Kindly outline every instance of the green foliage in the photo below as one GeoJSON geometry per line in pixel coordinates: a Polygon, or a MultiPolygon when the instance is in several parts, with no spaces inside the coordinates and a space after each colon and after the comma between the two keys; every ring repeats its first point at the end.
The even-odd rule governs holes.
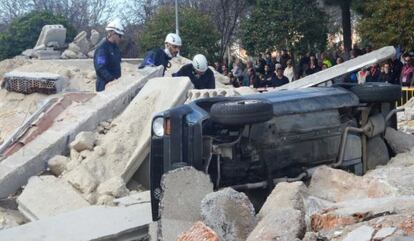
{"type": "MultiPolygon", "coordinates": [[[[220,38],[217,30],[214,24],[208,16],[192,8],[184,8],[179,10],[179,18],[180,36],[183,42],[183,45],[180,51],[180,55],[190,58],[197,54],[203,54],[211,61],[217,57],[218,49],[218,42],[220,38]]],[[[141,55],[147,50],[151,48],[164,46],[165,36],[171,32],[175,32],[175,13],[173,8],[161,8],[150,20],[145,23],[145,29],[143,33],[139,38],[139,44],[142,51],[141,55]]]]}
{"type": "Polygon", "coordinates": [[[363,40],[371,43],[376,47],[380,47],[388,45],[398,45],[406,49],[412,49],[414,46],[414,1],[388,0],[370,0],[365,3],[362,19],[358,25],[357,29],[363,40]]]}
{"type": "Polygon", "coordinates": [[[256,54],[267,50],[282,49],[287,49],[294,52],[314,50],[321,50],[325,49],[327,40],[327,16],[318,6],[316,0],[257,0],[256,6],[251,14],[242,24],[242,32],[241,37],[244,48],[251,54],[256,54]]]}
{"type": "Polygon", "coordinates": [[[72,25],[62,16],[55,15],[49,12],[41,11],[43,12],[33,11],[22,17],[16,19],[12,21],[5,32],[0,33],[0,60],[10,58],[19,54],[26,49],[34,47],[36,43],[43,26],[49,24],[60,24],[64,25],[67,29],[67,42],[71,41],[75,37],[76,32],[72,25]]]}

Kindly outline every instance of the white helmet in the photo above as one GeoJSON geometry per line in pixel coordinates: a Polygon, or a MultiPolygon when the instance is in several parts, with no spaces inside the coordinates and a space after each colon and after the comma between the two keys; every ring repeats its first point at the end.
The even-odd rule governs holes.
{"type": "Polygon", "coordinates": [[[124,35],[124,29],[122,25],[120,20],[118,19],[116,19],[112,21],[108,23],[108,24],[105,29],[107,31],[113,31],[118,34],[120,35],[124,35]]]}
{"type": "Polygon", "coordinates": [[[208,63],[206,58],[205,56],[201,54],[196,54],[193,59],[192,64],[195,70],[202,72],[203,72],[207,71],[208,67],[208,63]]]}
{"type": "Polygon", "coordinates": [[[177,46],[181,46],[182,45],[182,41],[179,35],[178,35],[174,33],[170,33],[166,36],[165,43],[169,43],[177,46]]]}

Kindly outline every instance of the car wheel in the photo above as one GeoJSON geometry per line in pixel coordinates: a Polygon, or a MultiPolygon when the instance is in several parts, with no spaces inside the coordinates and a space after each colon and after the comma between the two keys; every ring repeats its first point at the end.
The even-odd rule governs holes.
{"type": "Polygon", "coordinates": [[[211,108],[210,114],[213,121],[221,124],[230,125],[243,125],[248,124],[259,123],[264,122],[270,120],[273,116],[273,108],[272,104],[263,100],[240,100],[236,101],[222,102],[214,104],[211,108]]]}
{"type": "Polygon", "coordinates": [[[386,83],[370,82],[372,83],[367,83],[360,85],[356,85],[350,88],[350,91],[359,97],[360,102],[394,102],[400,100],[401,96],[401,86],[386,83]]]}
{"type": "Polygon", "coordinates": [[[378,136],[375,137],[367,141],[367,170],[371,170],[380,165],[385,165],[389,162],[390,157],[387,146],[382,137],[378,136]]]}

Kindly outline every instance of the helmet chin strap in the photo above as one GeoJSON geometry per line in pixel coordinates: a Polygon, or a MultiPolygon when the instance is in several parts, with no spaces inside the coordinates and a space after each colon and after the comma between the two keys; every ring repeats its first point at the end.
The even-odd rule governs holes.
{"type": "Polygon", "coordinates": [[[164,50],[167,55],[171,58],[173,57],[168,48],[165,48],[164,50]]]}

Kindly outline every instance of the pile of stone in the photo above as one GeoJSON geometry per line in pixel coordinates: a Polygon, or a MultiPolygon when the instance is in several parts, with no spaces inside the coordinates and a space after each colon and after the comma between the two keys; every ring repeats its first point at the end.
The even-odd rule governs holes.
{"type": "Polygon", "coordinates": [[[410,134],[414,134],[414,98],[410,98],[412,99],[406,103],[402,108],[404,108],[404,110],[403,112],[399,112],[397,116],[398,116],[398,122],[399,130],[410,134]]]}
{"type": "Polygon", "coordinates": [[[345,241],[384,241],[414,240],[414,149],[406,151],[394,140],[414,141],[414,137],[400,132],[389,134],[388,141],[393,143],[392,148],[399,154],[386,165],[377,167],[363,176],[359,176],[326,166],[317,167],[308,185],[302,182],[278,183],[257,214],[248,197],[243,193],[227,188],[214,192],[209,176],[190,167],[186,167],[174,170],[164,175],[161,184],[163,195],[159,205],[160,220],[150,226],[151,240],[172,240],[185,241],[189,240],[270,241],[276,240],[287,241],[317,241],[322,240],[345,241]]]}
{"type": "Polygon", "coordinates": [[[47,59],[59,59],[63,49],[66,48],[65,39],[66,41],[66,31],[67,31],[65,27],[61,25],[45,25],[42,29],[35,47],[33,49],[29,49],[25,50],[22,54],[23,55],[30,58],[47,59]]]}
{"type": "Polygon", "coordinates": [[[101,39],[99,32],[93,29],[92,29],[90,33],[90,37],[88,40],[87,36],[87,32],[85,31],[80,32],[74,39],[73,42],[69,43],[68,49],[67,49],[62,53],[61,58],[66,59],[78,59],[93,58],[94,52],[101,39]]]}

